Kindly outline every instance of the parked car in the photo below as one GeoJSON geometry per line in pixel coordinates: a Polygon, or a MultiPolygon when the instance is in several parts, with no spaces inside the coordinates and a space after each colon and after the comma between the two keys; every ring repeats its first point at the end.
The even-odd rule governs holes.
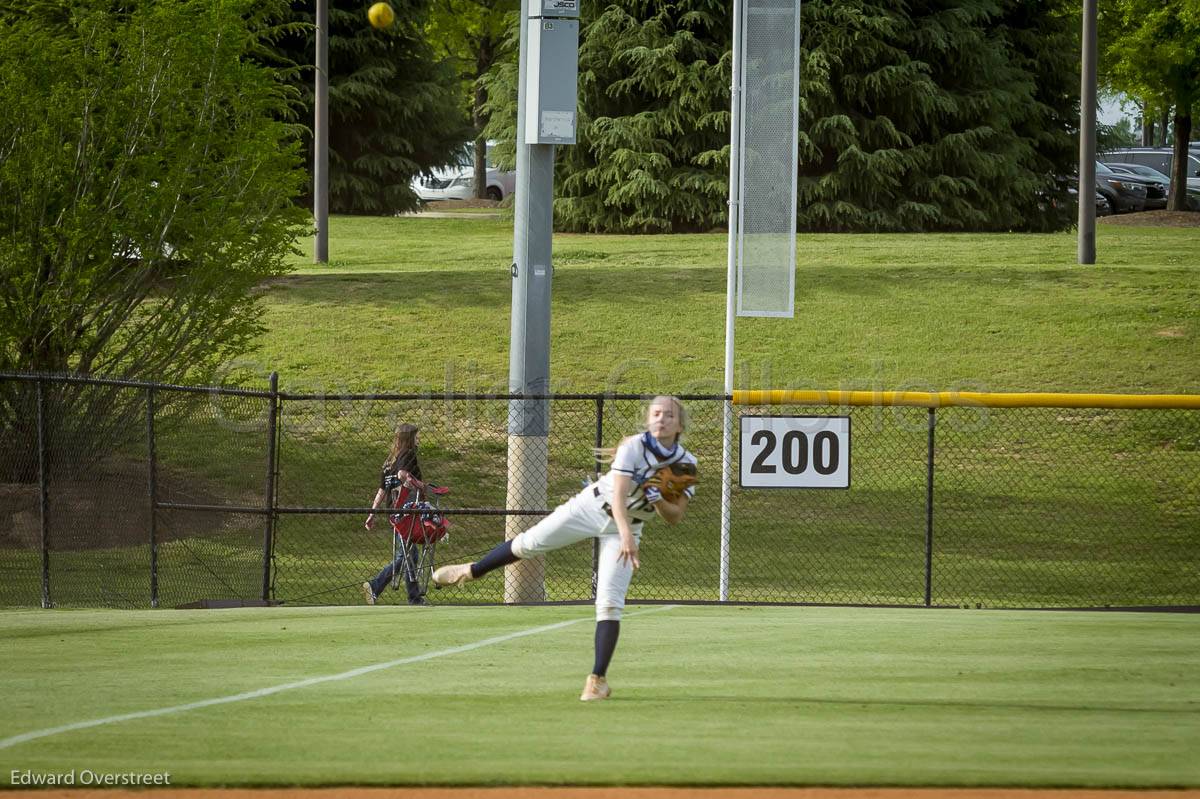
{"type": "MultiPolygon", "coordinates": [[[[1112,205],[1104,194],[1097,190],[1095,194],[1095,208],[1096,216],[1105,216],[1114,214],[1114,210],[1112,205]]],[[[1069,198],[1068,202],[1071,209],[1076,206],[1078,194],[1078,180],[1073,176],[1066,180],[1067,185],[1066,192],[1069,198]]],[[[1057,202],[1051,201],[1040,206],[1043,211],[1051,209],[1056,209],[1060,206],[1057,202]]]]}
{"type": "MultiPolygon", "coordinates": [[[[1118,149],[1102,154],[1100,160],[1106,162],[1112,161],[1150,167],[1167,176],[1172,175],[1173,150],[1169,147],[1157,148],[1134,148],[1118,149]]],[[[1186,172],[1189,188],[1200,188],[1200,151],[1189,150],[1189,162],[1186,172]]]]}
{"type": "Polygon", "coordinates": [[[1170,178],[1161,172],[1151,167],[1147,166],[1104,159],[1103,163],[1118,173],[1124,173],[1134,175],[1145,179],[1154,181],[1165,186],[1169,186],[1170,178]]]}
{"type": "MultiPolygon", "coordinates": [[[[1170,178],[1152,167],[1129,163],[1123,163],[1106,161],[1107,166],[1119,174],[1128,174],[1160,185],[1165,194],[1169,194],[1170,178]]],[[[1200,211],[1200,187],[1189,186],[1187,190],[1186,204],[1187,210],[1200,211]]]]}
{"type": "Polygon", "coordinates": [[[1106,198],[1113,209],[1114,213],[1118,213],[1145,210],[1147,201],[1148,187],[1137,178],[1127,175],[1119,175],[1100,162],[1096,162],[1096,190],[1106,198]]]}
{"type": "MultiPolygon", "coordinates": [[[[474,186],[474,142],[466,142],[460,150],[456,163],[449,167],[436,169],[429,173],[414,177],[411,184],[413,190],[423,202],[453,199],[471,199],[475,197],[474,186]]],[[[488,142],[487,167],[486,176],[487,182],[486,195],[489,200],[502,201],[515,190],[516,173],[511,171],[501,171],[492,163],[491,150],[494,142],[488,142]]]]}
{"type": "Polygon", "coordinates": [[[1144,210],[1155,210],[1165,208],[1167,204],[1167,196],[1169,180],[1165,183],[1158,179],[1154,179],[1135,174],[1126,170],[1121,170],[1105,163],[1097,162],[1097,182],[1111,175],[1124,182],[1142,184],[1146,189],[1146,200],[1144,206],[1144,210]]]}

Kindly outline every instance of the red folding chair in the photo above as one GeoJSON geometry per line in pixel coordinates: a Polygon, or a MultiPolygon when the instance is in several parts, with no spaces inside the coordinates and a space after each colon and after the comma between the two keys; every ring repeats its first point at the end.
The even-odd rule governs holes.
{"type": "MultiPolygon", "coordinates": [[[[394,530],[393,541],[393,562],[402,558],[405,579],[417,583],[422,597],[426,594],[435,561],[435,552],[437,544],[448,536],[450,522],[440,511],[439,500],[451,491],[446,487],[425,483],[420,487],[399,486],[393,490],[392,507],[397,511],[388,516],[394,530]]],[[[393,590],[398,590],[401,573],[398,568],[393,575],[392,584],[393,590]]]]}

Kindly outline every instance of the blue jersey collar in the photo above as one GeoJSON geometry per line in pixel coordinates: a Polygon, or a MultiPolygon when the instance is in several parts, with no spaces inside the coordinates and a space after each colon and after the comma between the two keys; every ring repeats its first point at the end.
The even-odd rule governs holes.
{"type": "Polygon", "coordinates": [[[648,449],[659,459],[664,460],[673,457],[677,452],[679,447],[678,438],[670,451],[664,451],[656,438],[649,432],[649,431],[643,432],[643,444],[648,449]]]}

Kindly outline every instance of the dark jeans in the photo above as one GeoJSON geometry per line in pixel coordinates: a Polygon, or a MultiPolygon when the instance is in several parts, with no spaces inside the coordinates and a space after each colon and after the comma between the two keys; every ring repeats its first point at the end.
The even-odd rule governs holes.
{"type": "Polygon", "coordinates": [[[405,583],[409,604],[419,604],[423,599],[418,581],[416,579],[419,554],[415,545],[405,546],[397,559],[383,568],[378,575],[369,581],[372,590],[376,597],[381,596],[394,575],[399,572],[405,583]],[[406,560],[409,565],[406,570],[406,560]]]}

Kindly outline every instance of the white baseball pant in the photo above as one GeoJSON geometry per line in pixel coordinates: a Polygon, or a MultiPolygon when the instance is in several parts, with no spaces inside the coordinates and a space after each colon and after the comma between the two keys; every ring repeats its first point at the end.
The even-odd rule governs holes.
{"type": "MultiPolygon", "coordinates": [[[[523,559],[531,558],[589,538],[596,538],[600,541],[599,552],[596,597],[596,621],[620,620],[633,570],[631,562],[619,560],[620,538],[616,522],[604,509],[603,499],[596,496],[592,486],[588,486],[535,525],[513,538],[512,543],[513,554],[523,559]]],[[[631,527],[636,541],[640,544],[642,523],[631,520],[631,527]]]]}

